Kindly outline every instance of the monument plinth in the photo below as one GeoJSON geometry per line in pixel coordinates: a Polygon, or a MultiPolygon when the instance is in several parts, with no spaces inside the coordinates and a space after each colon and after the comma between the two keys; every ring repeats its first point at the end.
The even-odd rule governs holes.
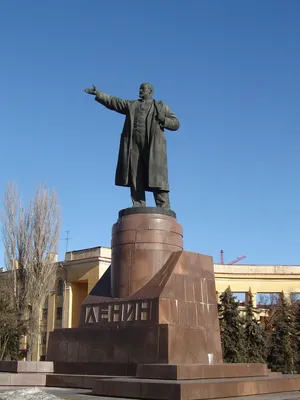
{"type": "Polygon", "coordinates": [[[57,330],[51,334],[51,339],[49,344],[48,359],[59,362],[96,362],[140,364],[165,363],[182,364],[209,363],[222,363],[215,284],[212,257],[183,251],[182,227],[177,223],[174,212],[155,208],[132,209],[122,210],[118,220],[112,230],[112,264],[83,303],[81,311],[80,328],[57,330]]]}
{"type": "Polygon", "coordinates": [[[113,225],[111,242],[112,256],[111,263],[112,293],[113,297],[121,298],[135,293],[150,281],[166,262],[173,253],[183,250],[182,227],[179,225],[174,217],[175,213],[163,210],[159,213],[159,209],[154,207],[148,208],[131,208],[120,211],[117,223],[113,225]]]}
{"type": "Polygon", "coordinates": [[[95,395],[167,400],[217,399],[251,395],[300,390],[300,377],[273,375],[264,364],[223,364],[219,326],[213,262],[212,257],[184,251],[182,230],[174,212],[157,208],[133,208],[119,211],[119,217],[112,230],[112,264],[95,286],[82,304],[79,328],[54,330],[50,335],[48,350],[48,360],[54,361],[55,372],[72,375],[48,375],[47,386],[91,387],[95,395]],[[99,375],[115,375],[101,380],[99,375]]]}

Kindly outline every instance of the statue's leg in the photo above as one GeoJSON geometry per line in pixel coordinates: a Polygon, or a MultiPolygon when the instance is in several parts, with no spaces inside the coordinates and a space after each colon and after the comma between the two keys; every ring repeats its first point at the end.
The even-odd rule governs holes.
{"type": "Polygon", "coordinates": [[[145,207],[146,205],[145,190],[139,190],[132,186],[131,187],[131,197],[133,205],[133,207],[145,207]]]}
{"type": "Polygon", "coordinates": [[[157,190],[153,193],[156,205],[158,207],[166,209],[170,209],[170,202],[169,197],[169,193],[170,192],[157,190]]]}
{"type": "Polygon", "coordinates": [[[143,160],[142,153],[142,146],[143,142],[141,137],[140,136],[133,136],[133,140],[131,154],[130,167],[131,183],[130,181],[131,196],[133,207],[146,207],[145,184],[144,180],[145,174],[145,164],[143,160]]]}

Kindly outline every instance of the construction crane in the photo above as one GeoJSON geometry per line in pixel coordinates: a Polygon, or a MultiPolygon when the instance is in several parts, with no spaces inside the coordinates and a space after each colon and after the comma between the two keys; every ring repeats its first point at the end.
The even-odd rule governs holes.
{"type": "MultiPolygon", "coordinates": [[[[230,265],[231,265],[235,264],[240,261],[246,258],[246,255],[242,255],[244,256],[241,256],[228,263],[225,264],[230,265]]],[[[220,252],[220,264],[224,265],[224,252],[222,249],[220,252]]]]}

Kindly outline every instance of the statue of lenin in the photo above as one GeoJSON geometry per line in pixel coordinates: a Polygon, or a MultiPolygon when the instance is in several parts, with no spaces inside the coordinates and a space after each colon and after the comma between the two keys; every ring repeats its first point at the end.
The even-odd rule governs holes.
{"type": "Polygon", "coordinates": [[[124,100],[105,93],[99,90],[94,86],[90,89],[85,89],[85,92],[95,96],[95,100],[109,109],[127,116],[126,117],[120,140],[120,145],[115,180],[116,185],[130,187],[133,207],[146,207],[145,191],[153,192],[156,206],[166,209],[170,209],[166,142],[164,133],[164,129],[175,131],[179,129],[179,121],[173,113],[167,104],[153,99],[154,87],[148,83],[143,83],[140,87],[138,100],[124,100]]]}

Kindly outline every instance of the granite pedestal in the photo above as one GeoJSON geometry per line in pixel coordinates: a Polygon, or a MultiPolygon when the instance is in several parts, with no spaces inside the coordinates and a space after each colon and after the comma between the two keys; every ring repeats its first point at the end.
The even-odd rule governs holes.
{"type": "Polygon", "coordinates": [[[182,229],[174,217],[163,213],[158,213],[155,207],[152,213],[137,213],[128,215],[124,212],[113,227],[112,242],[112,263],[110,267],[82,304],[80,328],[55,330],[50,336],[48,355],[48,360],[63,362],[87,362],[143,364],[158,363],[217,363],[222,361],[213,266],[212,257],[183,251],[182,229]]]}
{"type": "MultiPolygon", "coordinates": [[[[68,374],[88,369],[96,378],[88,381],[93,388],[93,394],[111,396],[150,399],[209,399],[277,392],[300,390],[300,380],[299,376],[287,377],[271,375],[264,364],[223,364],[219,327],[213,261],[209,256],[183,251],[182,229],[176,220],[175,213],[156,208],[133,208],[120,211],[118,220],[112,230],[112,264],[82,304],[80,328],[56,330],[50,334],[47,359],[60,366],[60,373],[68,374]],[[96,377],[99,373],[123,376],[101,379],[96,377]]],[[[51,385],[53,379],[63,387],[64,379],[53,375],[47,384],[51,385]]],[[[72,382],[70,377],[65,381],[72,382]]]]}

